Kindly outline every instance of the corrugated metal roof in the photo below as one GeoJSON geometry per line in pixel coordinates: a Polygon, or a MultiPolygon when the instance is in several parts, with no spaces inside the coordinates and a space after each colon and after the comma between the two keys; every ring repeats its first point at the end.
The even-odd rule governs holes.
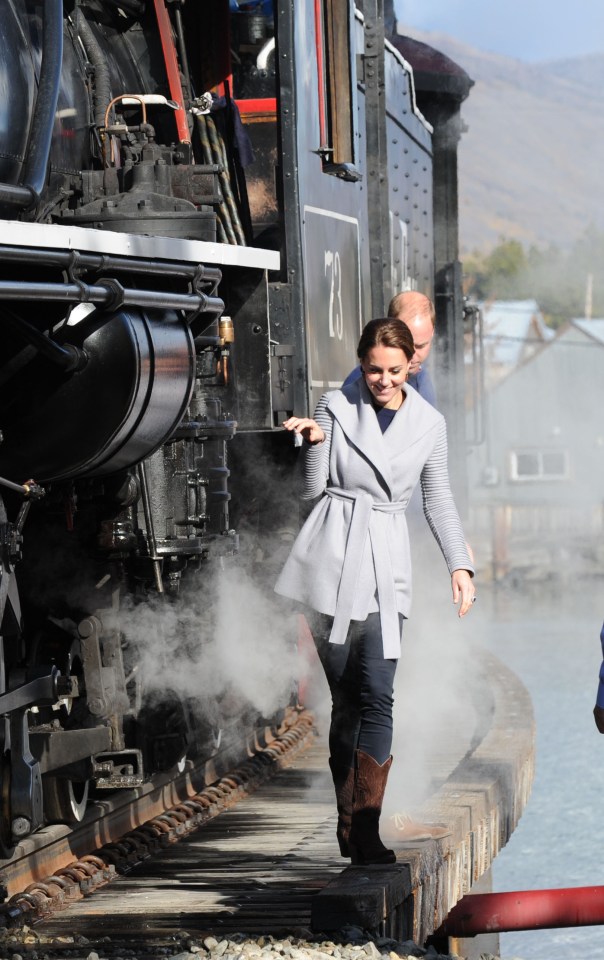
{"type": "Polygon", "coordinates": [[[527,347],[534,350],[536,343],[550,341],[555,335],[555,331],[546,325],[537,301],[533,299],[528,300],[490,301],[482,304],[486,356],[489,363],[512,368],[519,364],[526,357],[527,347]]]}
{"type": "Polygon", "coordinates": [[[604,318],[587,319],[585,318],[573,318],[570,324],[582,332],[604,345],[604,318]]]}

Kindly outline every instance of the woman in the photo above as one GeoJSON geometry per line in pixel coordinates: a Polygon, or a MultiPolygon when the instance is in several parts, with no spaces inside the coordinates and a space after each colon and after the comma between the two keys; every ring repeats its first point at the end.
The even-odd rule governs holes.
{"type": "Polygon", "coordinates": [[[412,334],[403,320],[376,319],[365,326],[357,349],[363,376],[346,387],[324,394],[317,406],[314,419],[293,417],[284,422],[285,429],[300,434],[307,443],[304,462],[306,500],[322,495],[300,532],[275,588],[278,593],[303,603],[332,694],[332,713],[329,739],[330,763],[338,803],[338,839],[342,854],[361,864],[395,862],[394,852],[386,848],[379,837],[379,817],[391,762],[393,682],[401,647],[402,623],[409,614],[411,595],[411,563],[405,509],[415,485],[421,479],[425,515],[451,572],[453,599],[463,617],[474,602],[473,569],[448,481],[445,419],[405,382],[414,349],[412,334]]]}

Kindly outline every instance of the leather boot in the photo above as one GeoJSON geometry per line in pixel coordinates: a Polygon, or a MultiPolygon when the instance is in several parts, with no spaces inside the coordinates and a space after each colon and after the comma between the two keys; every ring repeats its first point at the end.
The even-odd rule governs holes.
{"type": "Polygon", "coordinates": [[[379,822],[387,779],[392,762],[392,756],[381,765],[370,756],[357,750],[351,825],[349,840],[349,848],[353,865],[396,863],[395,853],[385,847],[379,836],[379,822]]]}
{"type": "Polygon", "coordinates": [[[351,856],[348,843],[351,825],[354,782],[355,773],[354,769],[338,765],[334,759],[330,757],[329,762],[335,789],[338,815],[338,821],[336,833],[341,855],[346,858],[351,856]]]}

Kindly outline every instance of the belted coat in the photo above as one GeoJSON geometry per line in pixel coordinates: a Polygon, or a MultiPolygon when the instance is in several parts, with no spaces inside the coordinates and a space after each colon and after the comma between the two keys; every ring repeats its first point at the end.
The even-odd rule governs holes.
{"type": "Polygon", "coordinates": [[[305,499],[321,496],[298,535],[275,587],[278,593],[310,606],[314,610],[335,617],[329,642],[344,643],[351,620],[365,620],[370,612],[380,611],[384,658],[395,659],[400,656],[400,631],[398,614],[409,617],[412,590],[411,559],[405,510],[413,489],[421,479],[425,515],[451,572],[459,568],[474,572],[449,484],[445,422],[443,416],[406,383],[403,387],[406,398],[383,435],[364,378],[322,396],[313,417],[325,433],[324,443],[304,446],[305,499]]]}

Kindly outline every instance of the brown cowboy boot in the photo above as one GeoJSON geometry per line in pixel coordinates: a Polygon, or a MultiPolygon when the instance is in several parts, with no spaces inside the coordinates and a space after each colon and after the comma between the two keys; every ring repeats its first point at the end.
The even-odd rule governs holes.
{"type": "Polygon", "coordinates": [[[387,779],[392,762],[392,757],[380,765],[370,756],[361,751],[357,751],[351,826],[349,838],[349,848],[353,865],[396,863],[395,853],[385,847],[379,836],[379,822],[387,779]]]}
{"type": "Polygon", "coordinates": [[[329,762],[335,789],[338,814],[338,821],[336,833],[341,855],[346,858],[351,856],[348,843],[351,825],[355,769],[338,765],[334,759],[330,757],[329,762]]]}

